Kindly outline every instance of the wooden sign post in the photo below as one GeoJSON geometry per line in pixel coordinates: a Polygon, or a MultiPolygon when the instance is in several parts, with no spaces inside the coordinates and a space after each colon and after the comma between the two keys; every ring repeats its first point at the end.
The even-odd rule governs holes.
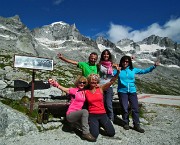
{"type": "Polygon", "coordinates": [[[15,55],[14,58],[14,67],[21,68],[25,68],[32,69],[32,76],[31,93],[30,109],[30,113],[32,113],[33,109],[34,101],[34,88],[35,74],[35,70],[53,70],[53,60],[45,58],[35,57],[29,56],[25,56],[15,55]]]}
{"type": "Polygon", "coordinates": [[[33,110],[34,100],[34,88],[35,74],[35,70],[33,68],[32,77],[32,82],[31,86],[32,84],[31,89],[31,94],[30,107],[30,112],[31,114],[33,110]]]}

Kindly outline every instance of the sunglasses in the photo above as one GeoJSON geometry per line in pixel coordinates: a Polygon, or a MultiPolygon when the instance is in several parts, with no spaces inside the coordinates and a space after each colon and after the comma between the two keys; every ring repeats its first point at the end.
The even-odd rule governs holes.
{"type": "Polygon", "coordinates": [[[122,62],[129,63],[129,61],[128,61],[124,61],[122,62]]]}
{"type": "Polygon", "coordinates": [[[79,84],[86,84],[86,82],[79,82],[79,84]]]}

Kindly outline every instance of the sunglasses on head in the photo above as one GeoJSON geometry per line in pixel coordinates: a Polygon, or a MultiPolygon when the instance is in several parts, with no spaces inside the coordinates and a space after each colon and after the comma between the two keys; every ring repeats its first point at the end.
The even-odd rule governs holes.
{"type": "Polygon", "coordinates": [[[91,84],[97,84],[97,82],[91,82],[91,84]]]}
{"type": "Polygon", "coordinates": [[[92,78],[98,80],[99,79],[97,75],[92,75],[92,78]]]}
{"type": "Polygon", "coordinates": [[[79,82],[79,84],[86,84],[86,82],[79,82]]]}

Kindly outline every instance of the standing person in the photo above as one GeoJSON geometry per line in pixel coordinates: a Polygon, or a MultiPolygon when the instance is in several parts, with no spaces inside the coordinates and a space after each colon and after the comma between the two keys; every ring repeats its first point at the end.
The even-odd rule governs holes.
{"type": "MultiPolygon", "coordinates": [[[[99,69],[100,79],[100,85],[105,84],[111,80],[114,75],[113,74],[113,67],[112,56],[109,50],[107,49],[105,49],[101,54],[100,60],[98,65],[99,69]]],[[[112,103],[113,97],[113,91],[112,84],[110,87],[106,89],[103,93],[104,97],[104,100],[106,112],[109,118],[113,123],[114,120],[114,116],[112,103]]]]}
{"type": "Polygon", "coordinates": [[[95,73],[93,74],[98,74],[98,72],[96,62],[98,58],[98,56],[96,52],[92,52],[89,56],[89,61],[87,62],[79,62],[65,58],[62,54],[59,53],[58,56],[60,59],[64,61],[72,64],[77,65],[77,67],[81,69],[82,71],[82,76],[88,77],[87,76],[90,74],[95,73]]]}
{"type": "Polygon", "coordinates": [[[66,113],[66,117],[67,121],[71,123],[79,121],[81,121],[82,127],[82,138],[92,142],[96,141],[96,140],[91,134],[89,130],[88,119],[89,114],[87,110],[86,109],[82,109],[83,106],[85,101],[85,92],[84,88],[86,84],[87,86],[87,79],[85,77],[81,76],[76,80],[75,85],[77,87],[73,88],[66,88],[57,83],[55,80],[51,79],[48,80],[48,81],[52,86],[56,87],[61,90],[71,95],[72,95],[69,107],[66,113]]]}
{"type": "MultiPolygon", "coordinates": [[[[113,137],[115,134],[115,130],[111,122],[106,113],[106,111],[104,105],[103,92],[113,84],[118,77],[118,72],[110,81],[105,84],[101,85],[98,84],[100,79],[98,74],[90,74],[88,77],[88,81],[89,87],[90,88],[85,91],[86,99],[88,106],[89,115],[89,119],[90,133],[96,138],[97,138],[99,134],[99,131],[100,123],[105,130],[105,131],[108,136],[113,137]]],[[[119,73],[119,69],[118,67],[118,71],[119,73]]]]}
{"type": "Polygon", "coordinates": [[[141,133],[143,133],[146,131],[140,127],[139,115],[138,104],[138,100],[136,91],[135,80],[135,74],[145,74],[150,72],[154,69],[155,69],[158,64],[159,66],[159,62],[155,62],[155,64],[154,65],[150,67],[145,69],[133,68],[132,62],[132,58],[129,56],[123,56],[120,61],[120,62],[119,66],[121,67],[121,71],[118,78],[118,93],[119,101],[122,106],[123,110],[122,118],[125,123],[126,124],[122,127],[126,130],[129,130],[129,118],[128,105],[128,101],[132,110],[133,128],[135,130],[141,133]]]}

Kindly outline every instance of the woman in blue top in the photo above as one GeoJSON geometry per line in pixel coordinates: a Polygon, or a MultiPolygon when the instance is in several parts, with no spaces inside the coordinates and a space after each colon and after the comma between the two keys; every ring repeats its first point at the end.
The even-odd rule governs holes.
{"type": "Polygon", "coordinates": [[[122,106],[123,110],[122,118],[125,123],[126,124],[122,127],[126,130],[129,130],[129,117],[128,106],[128,102],[130,105],[132,110],[132,114],[133,124],[134,125],[133,129],[141,133],[142,133],[146,132],[140,126],[139,116],[138,105],[138,100],[136,92],[135,79],[135,74],[145,74],[150,72],[154,69],[155,69],[158,64],[159,66],[159,62],[157,62],[152,66],[148,68],[144,69],[134,68],[133,69],[132,60],[130,56],[123,56],[120,61],[120,62],[119,66],[121,67],[121,71],[118,78],[118,93],[119,101],[122,106]]]}

